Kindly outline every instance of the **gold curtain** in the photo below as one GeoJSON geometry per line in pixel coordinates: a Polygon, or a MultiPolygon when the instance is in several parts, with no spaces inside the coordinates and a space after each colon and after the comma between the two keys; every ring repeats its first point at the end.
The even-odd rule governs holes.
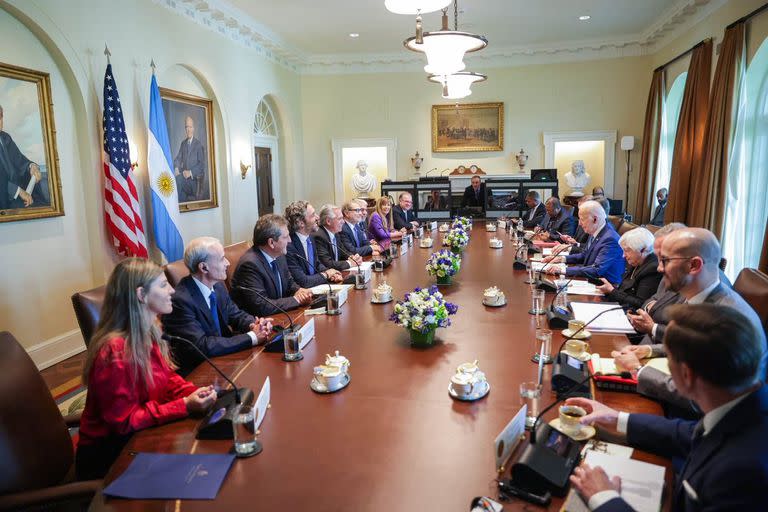
{"type": "Polygon", "coordinates": [[[653,197],[655,193],[656,181],[656,172],[658,163],[663,101],[665,90],[664,69],[656,69],[653,75],[648,97],[645,116],[641,157],[638,177],[637,196],[635,200],[635,221],[639,224],[645,224],[649,222],[652,215],[653,203],[653,197]]]}
{"type": "Polygon", "coordinates": [[[709,90],[711,74],[712,40],[708,39],[693,50],[685,86],[676,134],[672,162],[668,204],[665,214],[665,223],[674,222],[687,222],[688,218],[691,178],[702,165],[705,130],[708,113],[709,90]]]}
{"type": "Polygon", "coordinates": [[[687,224],[691,226],[704,227],[711,230],[720,239],[724,221],[725,199],[729,155],[734,125],[734,102],[742,77],[742,69],[745,62],[745,23],[741,23],[726,30],[716,68],[710,98],[709,111],[704,139],[703,156],[700,166],[691,177],[691,183],[688,200],[687,224]]]}

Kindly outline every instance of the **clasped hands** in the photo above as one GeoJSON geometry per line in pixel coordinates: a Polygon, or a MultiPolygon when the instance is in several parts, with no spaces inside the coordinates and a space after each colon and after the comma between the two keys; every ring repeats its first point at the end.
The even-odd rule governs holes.
{"type": "Polygon", "coordinates": [[[274,319],[270,317],[266,318],[262,318],[254,317],[254,322],[249,325],[249,330],[255,334],[256,334],[258,341],[263,341],[267,339],[271,334],[272,330],[272,323],[274,319]]]}

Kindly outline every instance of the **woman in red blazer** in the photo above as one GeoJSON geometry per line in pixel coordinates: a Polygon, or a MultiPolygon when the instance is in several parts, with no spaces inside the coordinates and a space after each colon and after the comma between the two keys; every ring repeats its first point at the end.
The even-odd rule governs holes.
{"type": "Polygon", "coordinates": [[[89,389],[79,431],[80,438],[76,455],[76,468],[79,479],[101,478],[105,474],[133,432],[186,417],[189,413],[206,411],[214,402],[217,394],[211,386],[199,388],[175,374],[167,343],[162,338],[157,315],[170,313],[173,290],[160,267],[149,261],[137,258],[130,258],[120,262],[113,271],[108,282],[100,321],[89,348],[83,378],[89,389]]]}

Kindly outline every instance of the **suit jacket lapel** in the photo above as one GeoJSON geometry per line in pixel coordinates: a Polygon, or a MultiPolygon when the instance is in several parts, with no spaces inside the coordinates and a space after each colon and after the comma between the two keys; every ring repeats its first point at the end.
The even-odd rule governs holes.
{"type": "Polygon", "coordinates": [[[269,279],[272,284],[277,298],[282,297],[282,291],[275,280],[271,267],[267,262],[263,254],[261,254],[261,250],[255,247],[254,246],[254,251],[256,252],[258,264],[262,266],[262,273],[268,275],[269,279]]]}
{"type": "Polygon", "coordinates": [[[215,326],[215,323],[212,316],[212,312],[201,291],[191,276],[184,282],[191,297],[206,319],[208,323],[208,330],[214,330],[215,326]]]}

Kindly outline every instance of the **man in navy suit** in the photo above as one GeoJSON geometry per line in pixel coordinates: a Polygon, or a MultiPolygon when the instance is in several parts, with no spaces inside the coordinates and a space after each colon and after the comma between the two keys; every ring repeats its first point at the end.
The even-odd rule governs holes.
{"type": "Polygon", "coordinates": [[[285,256],[287,247],[291,240],[286,219],[282,215],[268,214],[259,218],[254,228],[253,245],[240,259],[232,279],[232,297],[241,308],[254,315],[270,315],[282,310],[294,309],[312,302],[312,292],[299,286],[290,274],[285,256]]]}
{"type": "Polygon", "coordinates": [[[483,208],[485,203],[486,188],[484,182],[483,184],[478,176],[473,176],[471,179],[471,185],[465,188],[464,194],[462,200],[461,208],[472,207],[479,207],[483,208]]]}
{"type": "Polygon", "coordinates": [[[546,214],[546,210],[540,199],[540,195],[537,191],[531,190],[526,193],[525,202],[528,207],[527,212],[523,214],[521,220],[525,229],[532,229],[543,224],[546,214]]]}
{"type": "Polygon", "coordinates": [[[566,263],[567,267],[563,270],[559,265],[550,265],[545,271],[551,274],[564,274],[569,277],[604,278],[614,285],[620,283],[625,269],[625,262],[622,251],[618,243],[620,237],[611,224],[606,222],[607,215],[602,206],[596,201],[586,201],[579,207],[579,223],[589,236],[586,244],[586,248],[583,252],[566,256],[551,256],[544,258],[542,262],[566,263]]]}
{"type": "Polygon", "coordinates": [[[174,172],[178,189],[178,200],[181,202],[207,199],[210,194],[207,179],[207,163],[205,155],[205,150],[200,140],[194,137],[195,129],[193,119],[188,115],[185,119],[185,129],[186,137],[181,143],[174,161],[174,172]]]}
{"type": "Polygon", "coordinates": [[[558,198],[552,195],[545,203],[546,215],[541,223],[543,229],[539,236],[540,239],[546,241],[561,241],[561,235],[573,236],[576,224],[575,220],[571,214],[563,208],[558,198]]]}
{"type": "MultiPolygon", "coordinates": [[[[204,353],[210,357],[222,355],[246,349],[266,340],[272,327],[271,318],[257,318],[243,311],[235,305],[223,283],[227,276],[227,269],[230,263],[225,256],[223,247],[217,239],[210,237],[201,237],[192,240],[185,249],[184,260],[191,274],[180,281],[172,297],[173,312],[162,316],[163,329],[168,333],[191,341],[204,353]]],[[[187,375],[204,359],[184,342],[170,342],[181,375],[187,375]]]]}
{"type": "Polygon", "coordinates": [[[292,243],[288,244],[286,257],[290,273],[299,286],[309,288],[329,282],[339,283],[343,281],[341,272],[334,269],[330,269],[321,263],[311,235],[318,230],[318,217],[313,206],[305,200],[299,200],[291,203],[285,208],[285,216],[288,222],[291,239],[292,243]]]}
{"type": "Polygon", "coordinates": [[[342,228],[337,237],[337,242],[350,254],[356,254],[360,256],[378,255],[381,251],[375,241],[369,241],[367,233],[360,222],[366,215],[366,208],[355,199],[344,204],[342,208],[342,214],[344,221],[342,228]]]}
{"type": "Polygon", "coordinates": [[[326,204],[321,207],[319,215],[319,222],[320,228],[312,235],[315,243],[319,260],[324,267],[335,269],[340,271],[347,270],[352,266],[356,266],[362,263],[362,257],[354,253],[347,252],[341,245],[337,236],[341,232],[344,221],[340,208],[332,204],[326,204]]]}
{"type": "Polygon", "coordinates": [[[416,213],[413,209],[413,202],[412,195],[407,192],[401,192],[398,197],[398,205],[394,206],[392,210],[394,225],[396,230],[404,229],[409,232],[418,227],[419,223],[416,217],[416,213]]]}
{"type": "MultiPolygon", "coordinates": [[[[626,435],[627,444],[665,457],[683,459],[685,463],[677,476],[672,498],[672,510],[680,512],[734,510],[742,511],[763,510],[768,479],[768,389],[764,384],[766,347],[751,322],[738,311],[730,307],[711,304],[678,305],[671,308],[671,320],[664,337],[670,372],[680,393],[698,404],[705,416],[698,422],[651,415],[619,412],[593,400],[572,397],[567,403],[585,408],[589,413],[580,420],[583,424],[594,423],[626,435]]],[[[609,479],[602,468],[581,465],[571,477],[571,482],[594,512],[623,512],[633,510],[621,496],[621,480],[616,477],[609,479]]]]}

